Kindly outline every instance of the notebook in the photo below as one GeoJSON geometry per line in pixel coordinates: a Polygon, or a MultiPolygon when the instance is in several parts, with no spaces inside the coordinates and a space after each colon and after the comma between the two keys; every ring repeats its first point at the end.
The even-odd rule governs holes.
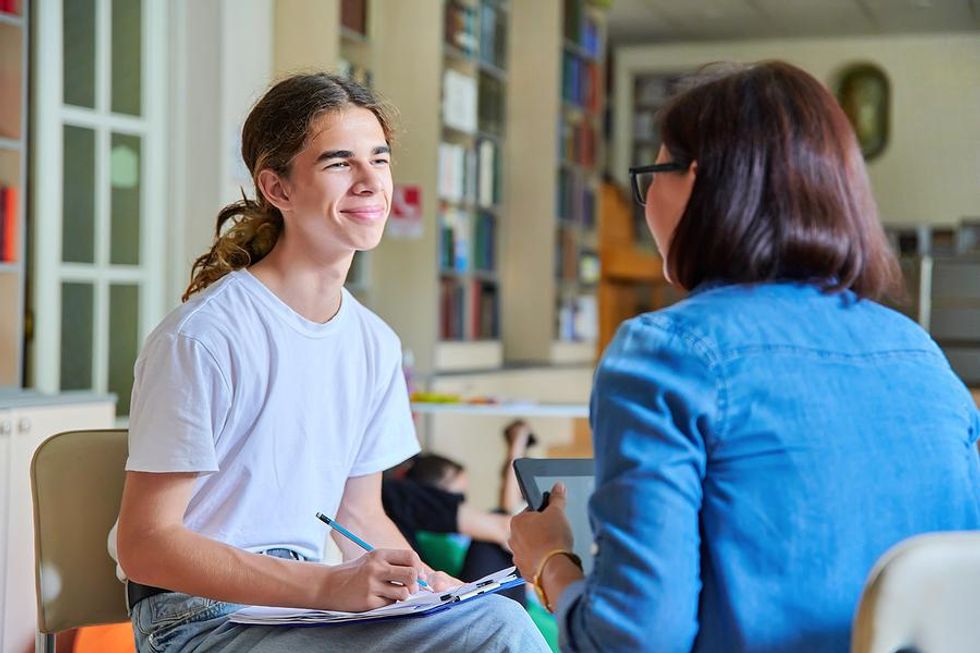
{"type": "Polygon", "coordinates": [[[324,625],[430,615],[496,592],[523,584],[524,580],[515,574],[515,567],[509,567],[447,592],[440,593],[421,591],[414,594],[407,600],[363,612],[353,612],[275,607],[249,606],[234,613],[229,617],[232,623],[259,625],[324,625]]]}

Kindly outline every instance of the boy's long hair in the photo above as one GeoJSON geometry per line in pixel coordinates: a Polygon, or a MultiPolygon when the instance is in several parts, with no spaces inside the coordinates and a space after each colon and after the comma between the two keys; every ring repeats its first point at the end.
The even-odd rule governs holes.
{"type": "Polygon", "coordinates": [[[252,108],[242,128],[242,157],[252,177],[256,199],[248,199],[243,192],[242,200],[227,205],[217,215],[214,241],[209,251],[197,258],[192,267],[190,283],[182,297],[182,302],[232,271],[258,262],[273,248],[283,230],[283,216],[263,195],[258,183],[258,173],[267,168],[285,178],[289,176],[291,162],[307,143],[313,123],[325,113],[339,111],[351,107],[361,107],[369,110],[377,117],[389,145],[393,139],[392,111],[377,99],[370,90],[347,78],[322,72],[292,75],[274,84],[252,108]]]}

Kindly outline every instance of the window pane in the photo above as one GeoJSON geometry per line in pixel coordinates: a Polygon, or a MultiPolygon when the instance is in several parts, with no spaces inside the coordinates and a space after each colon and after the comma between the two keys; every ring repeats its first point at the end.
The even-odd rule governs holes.
{"type": "Polygon", "coordinates": [[[63,158],[64,173],[62,253],[62,261],[67,262],[94,263],[95,213],[95,132],[90,129],[66,125],[64,129],[63,158]]]}
{"type": "Polygon", "coordinates": [[[111,44],[112,62],[112,93],[111,108],[112,112],[141,115],[141,104],[142,24],[142,0],[113,0],[112,5],[112,40],[111,44]]]}
{"type": "Polygon", "coordinates": [[[110,286],[109,325],[109,363],[108,390],[118,396],[117,415],[124,416],[129,414],[130,402],[133,379],[133,369],[138,347],[139,303],[139,287],[135,285],[119,285],[110,286]]]}
{"type": "Polygon", "coordinates": [[[140,264],[140,236],[141,152],[141,139],[137,136],[118,134],[113,133],[111,140],[110,170],[111,186],[111,244],[110,251],[111,263],[136,265],[140,264]]]}
{"type": "Polygon", "coordinates": [[[95,61],[96,39],[96,21],[95,0],[64,0],[63,9],[63,92],[65,104],[91,108],[95,107],[95,61]]]}
{"type": "Polygon", "coordinates": [[[61,390],[72,390],[93,389],[93,374],[94,290],[92,284],[66,282],[62,284],[61,313],[60,382],[61,390]]]}

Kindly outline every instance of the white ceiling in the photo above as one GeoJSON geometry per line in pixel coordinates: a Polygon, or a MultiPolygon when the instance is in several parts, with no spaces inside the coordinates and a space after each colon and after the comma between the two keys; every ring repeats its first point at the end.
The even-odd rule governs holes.
{"type": "Polygon", "coordinates": [[[609,39],[615,44],[817,36],[828,36],[980,30],[980,0],[613,0],[608,15],[609,39]]]}

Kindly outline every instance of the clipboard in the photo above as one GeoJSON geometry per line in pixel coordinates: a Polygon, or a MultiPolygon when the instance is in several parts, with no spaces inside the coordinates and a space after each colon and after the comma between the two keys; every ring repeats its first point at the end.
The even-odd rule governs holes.
{"type": "Polygon", "coordinates": [[[524,579],[517,576],[514,566],[491,574],[477,581],[471,582],[444,593],[418,592],[407,600],[363,612],[352,612],[275,607],[251,606],[243,608],[230,615],[230,622],[240,624],[274,626],[318,626],[368,622],[403,618],[422,617],[445,611],[457,606],[497,592],[524,584],[524,579]]]}

